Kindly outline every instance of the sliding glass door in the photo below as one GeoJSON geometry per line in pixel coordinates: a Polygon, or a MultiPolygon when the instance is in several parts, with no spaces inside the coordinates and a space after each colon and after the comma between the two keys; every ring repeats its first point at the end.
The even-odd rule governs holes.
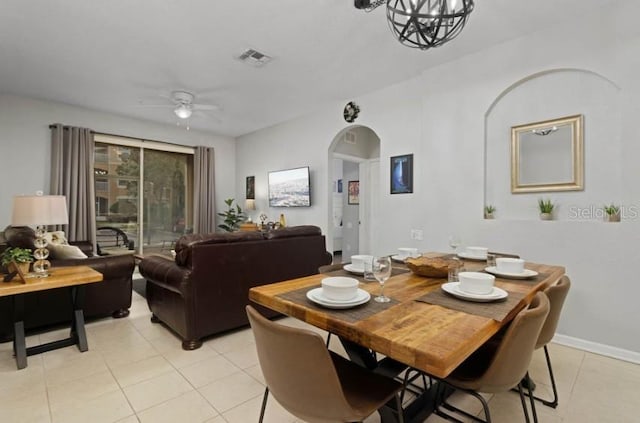
{"type": "Polygon", "coordinates": [[[193,202],[193,155],[181,152],[161,150],[132,145],[124,145],[96,142],[94,171],[95,175],[96,209],[96,221],[99,234],[97,241],[102,254],[120,254],[132,247],[135,251],[148,253],[153,252],[169,254],[177,238],[192,230],[193,202]],[[129,245],[125,249],[120,245],[112,245],[107,236],[100,233],[125,233],[129,245]]]}

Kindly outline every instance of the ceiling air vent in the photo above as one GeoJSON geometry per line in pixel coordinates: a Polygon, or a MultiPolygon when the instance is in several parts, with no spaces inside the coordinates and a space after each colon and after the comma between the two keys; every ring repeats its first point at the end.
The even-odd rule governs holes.
{"type": "Polygon", "coordinates": [[[344,142],[348,144],[356,144],[356,134],[353,132],[348,131],[348,132],[345,133],[344,142]]]}
{"type": "Polygon", "coordinates": [[[272,60],[271,57],[264,54],[253,49],[248,49],[236,57],[240,61],[251,65],[255,67],[260,67],[266,64],[272,60]]]}

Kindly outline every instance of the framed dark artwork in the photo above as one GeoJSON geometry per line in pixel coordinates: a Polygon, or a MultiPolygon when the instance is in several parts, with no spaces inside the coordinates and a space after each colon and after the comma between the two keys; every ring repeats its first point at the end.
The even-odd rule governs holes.
{"type": "Polygon", "coordinates": [[[351,205],[358,205],[359,203],[359,181],[348,181],[348,204],[351,205]]]}
{"type": "Polygon", "coordinates": [[[390,158],[390,194],[413,193],[413,154],[406,154],[408,155],[395,156],[390,158]]]}
{"type": "Polygon", "coordinates": [[[255,176],[249,176],[247,177],[246,178],[246,199],[255,199],[255,176]]]}

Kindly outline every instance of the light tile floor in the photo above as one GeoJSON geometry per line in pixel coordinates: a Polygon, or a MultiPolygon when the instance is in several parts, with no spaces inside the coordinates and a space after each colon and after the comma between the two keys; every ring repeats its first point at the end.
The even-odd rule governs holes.
{"type": "MultiPolygon", "coordinates": [[[[74,346],[29,357],[27,369],[16,370],[10,343],[0,344],[0,423],[142,422],[237,423],[257,422],[264,386],[251,331],[246,329],[208,339],[200,349],[188,352],[181,349],[179,339],[161,325],[150,323],[150,315],[145,300],[135,293],[130,317],[123,319],[104,319],[86,324],[90,351],[80,354],[74,346]]],[[[560,392],[560,406],[554,410],[541,405],[537,407],[541,423],[640,422],[640,366],[552,344],[550,348],[560,392]]],[[[517,393],[510,392],[496,395],[487,395],[494,422],[512,423],[524,421],[517,393]]],[[[538,351],[530,368],[532,376],[538,385],[537,393],[550,395],[543,353],[538,351]]],[[[300,422],[271,399],[268,404],[265,421],[277,423],[300,422]]],[[[455,394],[453,401],[467,410],[479,414],[481,406],[469,396],[455,394]]],[[[64,336],[67,330],[60,330],[32,336],[26,341],[31,345],[64,336]]],[[[281,319],[281,323],[303,327],[307,325],[294,319],[281,319]]],[[[330,348],[343,352],[336,338],[330,348]]],[[[380,422],[377,414],[367,419],[367,423],[380,422]]],[[[445,421],[433,415],[426,422],[445,421]]]]}

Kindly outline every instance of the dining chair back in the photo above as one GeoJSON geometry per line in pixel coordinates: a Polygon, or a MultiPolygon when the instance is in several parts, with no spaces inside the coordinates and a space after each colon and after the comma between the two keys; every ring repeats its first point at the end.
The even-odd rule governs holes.
{"type": "MultiPolygon", "coordinates": [[[[455,388],[464,390],[475,396],[481,400],[487,420],[491,421],[488,404],[477,392],[494,393],[507,391],[517,385],[520,394],[526,421],[530,421],[524,400],[521,382],[528,373],[528,369],[533,353],[535,345],[550,308],[548,298],[542,293],[537,293],[528,307],[519,312],[513,320],[498,343],[489,342],[468,358],[444,381],[455,388]]],[[[538,421],[533,400],[531,402],[534,421],[538,421]]],[[[450,409],[455,408],[446,402],[442,405],[450,409]]],[[[454,410],[469,415],[459,409],[454,410]]]]}
{"type": "Polygon", "coordinates": [[[555,334],[558,324],[561,312],[571,284],[569,277],[565,275],[555,284],[545,289],[544,292],[548,298],[550,303],[550,310],[537,341],[535,348],[538,349],[548,344],[552,339],[555,334]]]}
{"type": "MultiPolygon", "coordinates": [[[[268,320],[261,315],[251,306],[247,306],[246,310],[254,334],[259,361],[267,387],[265,391],[259,422],[263,418],[269,391],[283,407],[296,417],[309,422],[351,422],[360,421],[396,397],[395,409],[401,410],[398,394],[403,385],[393,380],[373,373],[327,350],[321,337],[313,331],[285,326],[268,320]]],[[[401,421],[402,413],[398,413],[401,421]]]]}
{"type": "MultiPolygon", "coordinates": [[[[548,298],[550,303],[550,310],[536,343],[535,349],[544,348],[545,357],[550,380],[552,387],[553,397],[550,401],[534,395],[533,398],[552,408],[556,408],[558,404],[558,393],[547,344],[551,341],[556,331],[563,306],[571,285],[569,277],[565,275],[555,284],[545,289],[544,292],[548,298]]],[[[529,380],[527,380],[528,385],[533,383],[529,380]]]]}

